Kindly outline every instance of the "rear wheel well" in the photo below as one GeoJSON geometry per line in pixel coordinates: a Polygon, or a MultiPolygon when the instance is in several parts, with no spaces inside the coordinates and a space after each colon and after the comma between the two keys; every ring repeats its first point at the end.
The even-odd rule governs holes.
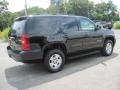
{"type": "Polygon", "coordinates": [[[106,41],[107,40],[111,40],[113,43],[114,46],[115,42],[115,41],[113,37],[108,37],[104,40],[106,41]]]}
{"type": "Polygon", "coordinates": [[[54,49],[58,49],[62,51],[65,55],[67,54],[67,50],[65,45],[61,43],[53,43],[55,44],[51,44],[45,47],[43,55],[43,59],[44,58],[47,52],[54,49]]]}

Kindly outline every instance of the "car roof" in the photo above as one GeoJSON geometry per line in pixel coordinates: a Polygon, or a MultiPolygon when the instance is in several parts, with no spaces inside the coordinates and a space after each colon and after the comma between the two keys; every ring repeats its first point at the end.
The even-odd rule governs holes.
{"type": "Polygon", "coordinates": [[[16,20],[23,20],[29,18],[42,17],[73,17],[84,18],[88,18],[83,16],[70,15],[29,15],[27,16],[22,16],[15,19],[16,20]]]}

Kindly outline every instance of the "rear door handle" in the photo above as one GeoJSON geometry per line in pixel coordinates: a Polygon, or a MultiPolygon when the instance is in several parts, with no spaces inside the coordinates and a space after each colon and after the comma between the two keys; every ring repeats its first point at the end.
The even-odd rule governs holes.
{"type": "Polygon", "coordinates": [[[67,38],[68,38],[68,34],[67,36],[66,34],[62,37],[67,38]]]}

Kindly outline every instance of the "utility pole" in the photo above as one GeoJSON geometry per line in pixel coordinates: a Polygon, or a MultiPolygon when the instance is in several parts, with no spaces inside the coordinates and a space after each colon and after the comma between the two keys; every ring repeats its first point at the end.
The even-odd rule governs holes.
{"type": "Polygon", "coordinates": [[[28,15],[27,6],[27,0],[25,0],[25,15],[27,16],[28,15]]]}
{"type": "Polygon", "coordinates": [[[89,11],[89,1],[87,0],[88,8],[87,13],[88,15],[87,15],[89,19],[89,14],[90,14],[89,11]]]}
{"type": "Polygon", "coordinates": [[[57,14],[61,13],[60,12],[60,0],[58,0],[57,3],[57,14]]]}

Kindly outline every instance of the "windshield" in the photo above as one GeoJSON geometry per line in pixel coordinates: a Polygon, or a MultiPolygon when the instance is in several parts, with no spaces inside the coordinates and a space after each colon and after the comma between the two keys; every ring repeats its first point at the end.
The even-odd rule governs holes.
{"type": "Polygon", "coordinates": [[[11,33],[21,35],[23,32],[25,25],[26,20],[21,20],[23,21],[15,21],[12,26],[12,30],[11,33]]]}

